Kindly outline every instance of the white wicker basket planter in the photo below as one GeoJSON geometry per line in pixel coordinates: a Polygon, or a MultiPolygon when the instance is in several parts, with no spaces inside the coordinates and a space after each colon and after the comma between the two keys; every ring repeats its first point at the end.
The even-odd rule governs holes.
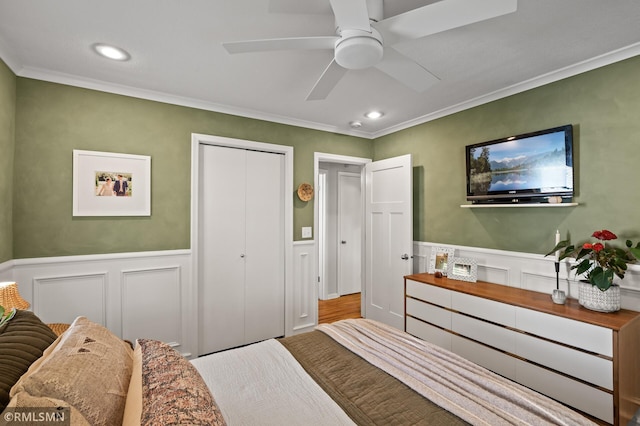
{"type": "Polygon", "coordinates": [[[591,310],[603,312],[614,312],[621,309],[621,300],[620,287],[615,284],[605,291],[601,291],[598,287],[588,282],[579,281],[579,295],[578,302],[584,307],[591,310]]]}

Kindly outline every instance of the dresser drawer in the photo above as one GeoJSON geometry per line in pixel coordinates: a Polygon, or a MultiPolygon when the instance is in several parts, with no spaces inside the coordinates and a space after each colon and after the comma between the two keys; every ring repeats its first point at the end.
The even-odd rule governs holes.
{"type": "Polygon", "coordinates": [[[430,325],[411,317],[406,317],[406,332],[426,341],[451,351],[451,342],[452,334],[437,327],[430,325]]]}
{"type": "Polygon", "coordinates": [[[613,407],[613,395],[604,391],[598,389],[521,360],[516,360],[516,381],[520,383],[526,384],[526,386],[560,401],[566,404],[609,423],[613,423],[614,418],[613,407]]]}
{"type": "Polygon", "coordinates": [[[443,288],[426,284],[416,282],[411,280],[406,280],[406,295],[430,302],[437,305],[447,308],[451,308],[451,291],[443,288]]]}
{"type": "Polygon", "coordinates": [[[531,361],[604,388],[613,390],[613,361],[598,356],[560,345],[525,334],[518,333],[516,337],[516,354],[531,361]]]}
{"type": "Polygon", "coordinates": [[[517,308],[516,313],[516,325],[518,329],[543,337],[592,352],[611,357],[613,356],[613,333],[611,329],[606,328],[570,319],[560,317],[524,308],[517,308]]]}
{"type": "Polygon", "coordinates": [[[515,367],[515,358],[506,354],[486,346],[480,344],[460,336],[453,335],[451,342],[451,351],[494,372],[515,381],[516,376],[515,367]]]}
{"type": "Polygon", "coordinates": [[[453,309],[470,315],[500,324],[513,327],[515,326],[515,307],[511,305],[473,296],[464,293],[454,292],[451,297],[453,309]]]}
{"type": "Polygon", "coordinates": [[[413,299],[407,297],[406,302],[406,312],[407,314],[418,318],[442,328],[451,329],[451,312],[447,310],[434,305],[413,299]]]}
{"type": "Polygon", "coordinates": [[[489,345],[506,352],[515,353],[516,347],[515,332],[509,329],[490,323],[463,315],[455,313],[451,317],[452,330],[461,335],[485,344],[489,345]]]}

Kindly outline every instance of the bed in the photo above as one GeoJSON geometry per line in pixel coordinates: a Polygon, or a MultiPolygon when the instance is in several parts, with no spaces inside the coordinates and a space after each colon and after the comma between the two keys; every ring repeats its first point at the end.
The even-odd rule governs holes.
{"type": "MultiPolygon", "coordinates": [[[[4,415],[18,410],[57,409],[69,416],[71,425],[157,425],[183,424],[232,425],[400,425],[527,424],[590,425],[588,419],[560,404],[486,370],[452,353],[427,343],[386,325],[370,320],[346,320],[318,326],[314,331],[280,339],[272,339],[244,347],[205,356],[189,361],[163,342],[146,339],[138,339],[133,346],[118,338],[102,326],[80,317],[60,336],[48,344],[11,387],[4,415]]],[[[0,370],[7,362],[2,359],[3,336],[15,336],[17,321],[8,332],[6,323],[0,330],[0,370]]]]}

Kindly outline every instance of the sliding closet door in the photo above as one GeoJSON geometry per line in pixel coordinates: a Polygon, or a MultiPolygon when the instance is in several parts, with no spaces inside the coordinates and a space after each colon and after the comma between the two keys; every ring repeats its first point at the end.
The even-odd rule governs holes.
{"type": "Polygon", "coordinates": [[[200,240],[199,255],[199,325],[200,355],[235,347],[284,334],[284,232],[282,207],[284,166],[283,155],[217,146],[200,145],[199,218],[200,240]]]}
{"type": "Polygon", "coordinates": [[[200,355],[244,344],[244,316],[238,313],[244,312],[244,294],[245,263],[243,256],[245,249],[245,223],[244,212],[246,177],[244,162],[245,151],[236,149],[214,146],[200,145],[200,223],[199,229],[201,234],[199,255],[200,277],[199,287],[200,345],[200,355]]]}
{"type": "Polygon", "coordinates": [[[284,155],[251,151],[247,151],[246,221],[245,330],[246,344],[270,338],[284,335],[284,215],[282,210],[284,155]]]}

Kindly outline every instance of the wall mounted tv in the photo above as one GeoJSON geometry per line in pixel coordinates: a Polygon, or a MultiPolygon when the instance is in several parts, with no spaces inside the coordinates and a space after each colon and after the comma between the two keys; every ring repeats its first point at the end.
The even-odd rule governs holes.
{"type": "Polygon", "coordinates": [[[573,128],[571,124],[558,127],[466,146],[467,200],[473,203],[548,203],[571,202],[574,192],[573,169],[573,128]]]}

